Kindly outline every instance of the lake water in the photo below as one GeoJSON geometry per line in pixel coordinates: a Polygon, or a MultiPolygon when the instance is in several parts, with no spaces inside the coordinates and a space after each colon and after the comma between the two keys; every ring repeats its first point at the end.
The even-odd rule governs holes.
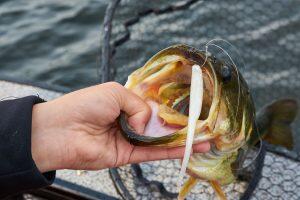
{"type": "MultiPolygon", "coordinates": [[[[189,9],[160,15],[151,14],[130,27],[131,39],[118,48],[112,61],[112,67],[117,71],[114,79],[122,83],[126,80],[127,75],[145,62],[148,58],[159,50],[173,44],[184,43],[198,47],[214,38],[222,38],[227,40],[239,49],[240,54],[245,63],[244,75],[251,88],[257,108],[277,98],[288,97],[300,99],[300,0],[265,0],[257,1],[249,0],[241,1],[237,0],[223,1],[212,0],[193,4],[189,9]]],[[[100,71],[101,39],[102,24],[105,10],[108,1],[98,0],[54,0],[50,1],[42,0],[1,0],[0,5],[0,76],[9,77],[15,79],[29,80],[33,82],[40,82],[70,90],[81,88],[98,83],[100,71]]],[[[113,33],[113,40],[125,34],[123,23],[138,11],[147,8],[154,8],[163,7],[175,2],[170,0],[157,1],[123,0],[116,11],[113,33]]],[[[300,122],[299,117],[294,125],[296,143],[300,143],[300,122]]],[[[300,144],[295,148],[300,151],[300,144]]]]}

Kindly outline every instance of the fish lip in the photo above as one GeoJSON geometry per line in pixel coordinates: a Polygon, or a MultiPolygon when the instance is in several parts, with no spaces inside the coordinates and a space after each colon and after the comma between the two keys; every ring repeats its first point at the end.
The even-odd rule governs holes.
{"type": "Polygon", "coordinates": [[[119,127],[124,138],[131,144],[138,146],[158,146],[171,147],[182,146],[183,144],[180,145],[174,141],[181,138],[183,136],[179,135],[172,134],[168,135],[159,137],[146,136],[136,133],[133,129],[127,122],[127,115],[123,112],[121,112],[121,113],[118,120],[119,127]]]}

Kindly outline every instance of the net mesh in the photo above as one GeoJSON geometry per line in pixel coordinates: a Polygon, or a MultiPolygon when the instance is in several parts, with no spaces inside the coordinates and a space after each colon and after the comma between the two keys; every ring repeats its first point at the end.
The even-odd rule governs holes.
{"type": "MultiPolygon", "coordinates": [[[[256,2],[248,0],[242,2],[238,1],[216,1],[187,1],[167,2],[163,5],[153,2],[146,5],[139,2],[125,1],[120,2],[125,7],[117,12],[115,24],[117,28],[113,30],[112,50],[113,60],[110,70],[114,80],[124,83],[131,72],[140,67],[154,54],[165,47],[178,43],[184,43],[198,48],[215,38],[222,38],[234,45],[239,50],[238,54],[245,64],[242,73],[249,85],[257,108],[277,98],[289,96],[295,98],[299,98],[297,91],[300,87],[299,71],[297,55],[299,55],[299,38],[300,29],[294,28],[300,21],[299,9],[300,5],[298,1],[287,1],[283,2],[267,0],[256,2]],[[133,8],[138,12],[132,14],[131,18],[123,20],[133,8]]],[[[281,199],[299,199],[300,195],[295,190],[298,186],[297,179],[290,177],[292,173],[298,174],[296,165],[299,159],[297,152],[300,147],[296,145],[295,152],[291,152],[267,145],[268,150],[276,152],[276,154],[268,152],[264,162],[265,150],[261,151],[261,155],[241,173],[237,182],[224,187],[228,199],[281,199]]],[[[144,163],[140,165],[131,165],[111,170],[111,174],[116,186],[125,199],[171,199],[176,197],[176,175],[180,168],[178,161],[167,160],[144,163]]],[[[193,189],[188,199],[212,199],[216,198],[211,187],[207,183],[201,182],[193,189]]],[[[296,133],[300,125],[298,117],[294,127],[296,133]]],[[[295,134],[295,140],[299,141],[299,137],[295,134]]]]}

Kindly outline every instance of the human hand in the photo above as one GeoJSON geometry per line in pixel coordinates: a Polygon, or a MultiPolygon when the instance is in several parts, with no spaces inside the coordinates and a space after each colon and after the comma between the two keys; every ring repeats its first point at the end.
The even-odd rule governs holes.
{"type": "MultiPolygon", "coordinates": [[[[82,169],[93,170],[120,166],[130,163],[135,163],[152,160],[182,158],[184,153],[184,147],[167,148],[157,147],[146,147],[134,146],[129,143],[123,138],[117,125],[116,120],[122,110],[129,115],[128,122],[137,132],[142,134],[145,126],[151,114],[149,106],[139,97],[119,84],[112,82],[91,87],[73,92],[51,101],[34,105],[33,109],[32,124],[32,155],[35,162],[40,171],[43,172],[60,169],[82,169]]],[[[193,152],[206,152],[209,148],[209,143],[202,143],[193,146],[193,152]]]]}

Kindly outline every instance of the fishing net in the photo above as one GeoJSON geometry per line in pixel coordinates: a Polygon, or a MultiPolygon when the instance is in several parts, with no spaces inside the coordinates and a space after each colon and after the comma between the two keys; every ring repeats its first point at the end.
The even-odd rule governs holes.
{"type": "MultiPolygon", "coordinates": [[[[180,171],[180,163],[176,160],[161,161],[149,162],[141,164],[134,164],[123,167],[111,169],[110,174],[116,188],[124,199],[164,199],[168,198],[172,199],[177,197],[177,186],[178,178],[175,174],[180,171]]],[[[120,50],[117,48],[125,43],[130,43],[131,34],[129,27],[139,22],[144,17],[148,15],[158,16],[170,12],[175,12],[181,10],[188,9],[199,1],[188,1],[170,5],[162,8],[144,8],[135,14],[136,15],[124,22],[124,34],[113,41],[110,41],[112,25],[111,23],[114,11],[120,2],[116,0],[109,5],[104,22],[104,37],[102,49],[102,73],[103,71],[102,82],[107,81],[113,78],[117,78],[118,73],[118,69],[111,69],[111,58],[120,50]]],[[[260,147],[247,154],[248,156],[248,164],[239,171],[239,182],[223,187],[229,199],[235,199],[239,197],[242,199],[249,199],[259,180],[265,153],[263,142],[260,147]]],[[[220,39],[214,39],[205,44],[205,49],[207,52],[210,46],[216,47],[224,53],[232,64],[242,66],[244,66],[238,51],[227,41],[220,39]],[[228,45],[234,53],[234,57],[230,57],[228,53],[222,48],[229,49],[223,45],[228,45]],[[223,44],[217,44],[223,41],[223,44]]],[[[201,198],[206,199],[214,196],[212,188],[205,181],[195,187],[188,198],[195,199],[201,198]]]]}
{"type": "MultiPolygon", "coordinates": [[[[247,1],[196,1],[170,1],[163,5],[153,2],[146,5],[137,1],[122,1],[117,13],[115,25],[120,28],[112,31],[112,41],[102,41],[111,47],[109,57],[102,57],[102,62],[106,62],[112,79],[124,83],[131,72],[140,67],[154,54],[165,47],[178,43],[184,43],[205,50],[213,51],[229,62],[235,64],[248,83],[257,108],[277,98],[289,96],[298,99],[297,89],[299,90],[298,76],[299,72],[297,55],[299,55],[299,30],[294,28],[299,22],[299,11],[300,5],[298,1],[287,1],[283,2],[266,0],[257,2],[247,1]],[[134,6],[137,13],[132,13],[132,17],[122,20],[123,17],[128,15],[128,10],[132,10],[134,6]],[[131,8],[123,10],[122,6],[131,8]]],[[[224,187],[228,199],[300,199],[300,194],[296,193],[296,188],[300,186],[298,182],[300,175],[297,169],[300,154],[282,148],[273,146],[262,142],[260,146],[251,148],[248,152],[245,164],[239,172],[236,182],[224,187]]],[[[176,198],[177,175],[180,167],[179,162],[175,160],[166,160],[132,165],[111,169],[110,174],[115,185],[121,196],[125,199],[171,199],[176,198]]],[[[200,182],[192,191],[187,199],[215,199],[212,188],[206,182],[200,182]]],[[[110,5],[117,5],[120,1],[116,1],[110,5]]],[[[299,116],[294,124],[299,124],[299,116]]],[[[295,140],[300,140],[295,133],[295,140]]],[[[294,125],[295,132],[298,130],[294,125]]],[[[296,146],[297,151],[300,146],[296,146]]]]}
{"type": "MultiPolygon", "coordinates": [[[[176,199],[177,195],[178,174],[180,170],[180,165],[178,160],[167,160],[163,161],[157,161],[131,165],[110,170],[111,176],[122,197],[125,199],[176,199]]],[[[223,187],[224,191],[229,199],[249,199],[256,186],[260,177],[260,171],[263,167],[257,163],[263,163],[264,157],[263,151],[259,156],[254,164],[247,167],[240,176],[237,182],[223,187]]],[[[199,182],[192,190],[187,199],[211,199],[215,196],[212,187],[206,182],[199,182]]]]}

